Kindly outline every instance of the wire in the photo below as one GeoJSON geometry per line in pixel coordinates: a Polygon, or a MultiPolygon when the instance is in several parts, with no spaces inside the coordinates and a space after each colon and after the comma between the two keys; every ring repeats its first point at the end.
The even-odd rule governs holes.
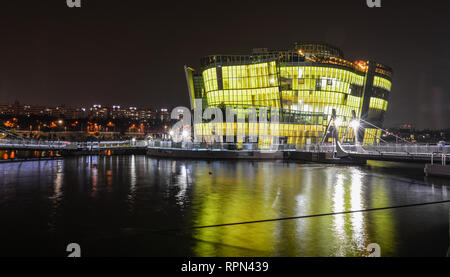
{"type": "Polygon", "coordinates": [[[210,228],[232,226],[250,224],[271,222],[300,219],[309,218],[329,216],[357,213],[376,211],[392,209],[406,208],[422,206],[440,204],[446,203],[450,203],[450,199],[448,200],[430,202],[411,204],[394,206],[377,208],[373,208],[361,210],[348,211],[329,213],[300,216],[289,217],[270,219],[259,220],[220,224],[200,226],[195,226],[183,228],[176,229],[156,230],[153,232],[165,232],[182,231],[198,229],[210,228]]]}
{"type": "Polygon", "coordinates": [[[370,125],[387,133],[388,133],[393,136],[407,143],[412,144],[412,143],[394,134],[389,132],[389,131],[379,127],[373,124],[362,119],[359,119],[365,123],[370,125]]]}

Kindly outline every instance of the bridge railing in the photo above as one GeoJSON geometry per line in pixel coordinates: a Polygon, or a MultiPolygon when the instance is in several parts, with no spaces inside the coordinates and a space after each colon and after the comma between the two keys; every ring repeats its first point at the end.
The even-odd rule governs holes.
{"type": "Polygon", "coordinates": [[[335,152],[335,146],[330,144],[328,145],[317,145],[313,144],[307,145],[285,144],[273,144],[267,147],[262,146],[257,143],[240,143],[242,144],[234,143],[209,143],[203,142],[199,143],[193,142],[181,142],[177,143],[170,141],[151,141],[148,145],[149,148],[172,149],[195,150],[231,150],[252,151],[265,150],[290,151],[313,152],[335,152]]]}
{"type": "Polygon", "coordinates": [[[124,148],[133,147],[137,148],[141,147],[143,148],[147,147],[148,143],[147,141],[142,140],[108,141],[96,141],[78,142],[56,141],[30,140],[22,139],[0,139],[0,147],[16,148],[45,149],[87,149],[91,150],[95,149],[112,148],[124,148]]]}
{"type": "Polygon", "coordinates": [[[181,142],[177,143],[170,141],[152,141],[148,143],[148,148],[165,149],[169,149],[192,150],[214,150],[231,151],[235,150],[246,151],[272,150],[283,151],[296,151],[296,144],[274,144],[266,146],[259,145],[258,143],[222,143],[218,142],[214,143],[198,142],[181,142]]]}
{"type": "MultiPolygon", "coordinates": [[[[433,153],[450,153],[450,146],[433,145],[421,144],[383,144],[381,145],[363,145],[362,148],[363,150],[368,152],[387,153],[394,153],[415,154],[425,154],[430,155],[433,153]]],[[[358,148],[355,146],[343,146],[346,151],[358,152],[358,148]]]]}
{"type": "Polygon", "coordinates": [[[317,144],[307,144],[303,145],[300,145],[296,147],[296,150],[302,152],[333,152],[335,151],[335,147],[334,145],[324,144],[323,145],[317,144]]]}
{"type": "Polygon", "coordinates": [[[48,141],[36,140],[14,139],[0,139],[0,146],[6,147],[27,148],[53,148],[55,149],[64,148],[69,144],[68,142],[60,141],[48,141]]]}
{"type": "MultiPolygon", "coordinates": [[[[91,150],[95,149],[114,148],[143,148],[147,147],[162,148],[170,148],[199,150],[206,149],[234,150],[253,151],[261,150],[261,146],[257,143],[207,143],[185,142],[176,143],[169,141],[124,140],[122,141],[96,141],[78,142],[56,141],[48,141],[25,139],[0,139],[0,147],[22,148],[51,149],[87,149],[91,150]]],[[[344,150],[355,153],[368,152],[374,154],[387,154],[392,153],[408,155],[414,154],[417,155],[430,155],[434,153],[450,153],[450,146],[435,145],[429,144],[384,144],[364,145],[360,146],[343,144],[342,146],[344,150]]],[[[284,144],[274,144],[265,148],[270,150],[287,151],[322,152],[332,152],[336,151],[335,146],[331,144],[314,144],[306,145],[284,144]]]]}
{"type": "Polygon", "coordinates": [[[109,148],[107,149],[114,148],[140,148],[140,147],[144,148],[148,146],[148,141],[142,140],[125,140],[121,141],[95,141],[79,142],[73,143],[77,148],[82,149],[100,149],[109,148]]]}

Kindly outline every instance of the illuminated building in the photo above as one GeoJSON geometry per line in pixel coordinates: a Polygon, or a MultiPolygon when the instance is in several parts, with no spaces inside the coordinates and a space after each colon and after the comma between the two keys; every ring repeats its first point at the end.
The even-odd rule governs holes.
{"type": "MultiPolygon", "coordinates": [[[[201,59],[201,70],[197,71],[190,67],[185,66],[186,75],[191,103],[191,109],[195,109],[195,99],[202,99],[202,107],[235,108],[238,112],[250,107],[258,109],[275,107],[280,109],[279,135],[284,143],[300,145],[321,143],[334,110],[339,121],[338,134],[340,141],[353,142],[355,138],[354,132],[346,132],[354,114],[370,124],[358,124],[358,140],[367,143],[376,143],[381,135],[381,130],[374,128],[370,123],[381,128],[384,119],[392,84],[392,71],[389,67],[373,61],[358,61],[352,62],[345,59],[343,53],[340,49],[324,43],[296,43],[292,50],[284,51],[270,51],[264,48],[254,49],[251,55],[218,55],[208,56],[201,59]]],[[[204,134],[209,132],[206,128],[206,122],[193,126],[204,134]]],[[[248,121],[246,119],[245,136],[249,135],[248,121]]],[[[223,134],[227,134],[225,122],[223,126],[223,134]]]]}

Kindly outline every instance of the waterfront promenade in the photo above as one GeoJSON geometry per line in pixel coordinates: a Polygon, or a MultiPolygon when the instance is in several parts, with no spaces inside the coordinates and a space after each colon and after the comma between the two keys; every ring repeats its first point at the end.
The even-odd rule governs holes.
{"type": "Polygon", "coordinates": [[[418,144],[390,144],[368,145],[328,144],[314,145],[274,144],[262,149],[255,143],[244,143],[240,144],[232,143],[204,143],[182,142],[176,143],[169,141],[139,140],[107,141],[72,142],[62,141],[40,141],[11,139],[0,139],[0,150],[19,151],[56,151],[61,154],[67,155],[72,154],[96,154],[106,151],[113,151],[112,153],[120,151],[129,151],[126,153],[140,152],[144,151],[151,156],[182,158],[236,158],[245,157],[282,159],[294,156],[311,161],[319,161],[325,159],[341,160],[346,159],[373,160],[427,163],[445,163],[450,155],[450,146],[445,146],[418,144]],[[317,158],[323,156],[323,159],[317,158]]]}

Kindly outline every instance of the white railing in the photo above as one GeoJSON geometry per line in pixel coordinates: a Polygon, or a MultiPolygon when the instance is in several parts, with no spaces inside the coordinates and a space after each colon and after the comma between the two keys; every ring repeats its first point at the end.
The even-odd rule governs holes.
{"type": "Polygon", "coordinates": [[[0,148],[17,148],[24,149],[28,148],[33,149],[67,149],[71,150],[76,149],[86,149],[91,150],[95,149],[112,148],[144,148],[148,146],[148,142],[141,140],[110,141],[98,141],[78,142],[56,141],[27,140],[15,139],[0,139],[0,148]]]}
{"type": "MultiPolygon", "coordinates": [[[[372,145],[348,145],[344,144],[342,146],[345,151],[352,153],[388,154],[393,153],[400,155],[430,155],[433,153],[450,153],[450,146],[445,146],[413,144],[394,144],[372,145]]],[[[148,143],[148,147],[153,148],[175,149],[198,150],[211,149],[234,150],[259,150],[259,145],[256,143],[245,143],[241,144],[233,143],[205,143],[183,142],[177,143],[170,141],[152,141],[148,143]]],[[[306,145],[284,144],[275,144],[270,148],[282,151],[320,152],[336,152],[336,146],[332,144],[314,144],[306,145]]]]}
{"type": "Polygon", "coordinates": [[[33,140],[11,139],[0,139],[0,147],[22,148],[43,148],[48,149],[46,148],[60,149],[64,148],[70,143],[62,141],[47,141],[33,140]]]}
{"type": "Polygon", "coordinates": [[[236,143],[207,143],[203,142],[199,143],[195,142],[181,142],[177,143],[170,141],[151,141],[148,145],[149,148],[160,149],[169,149],[192,150],[212,150],[233,151],[237,150],[242,151],[258,151],[262,150],[281,151],[295,151],[296,148],[294,144],[273,144],[266,147],[262,147],[256,143],[244,143],[240,144],[236,143]]]}
{"type": "MultiPolygon", "coordinates": [[[[393,153],[418,154],[422,154],[443,153],[450,153],[450,146],[433,145],[425,144],[383,144],[381,145],[368,145],[362,146],[363,150],[370,152],[393,153]]],[[[344,149],[347,150],[346,146],[344,146],[344,149]]]]}
{"type": "Polygon", "coordinates": [[[450,154],[440,153],[432,153],[431,156],[431,160],[430,158],[431,165],[433,165],[436,158],[440,158],[441,160],[441,165],[445,166],[446,164],[447,166],[447,158],[450,158],[450,154]]]}
{"type": "MultiPolygon", "coordinates": [[[[176,143],[169,141],[124,140],[122,141],[96,141],[78,142],[56,141],[26,140],[24,139],[0,139],[0,148],[8,147],[12,148],[53,149],[78,149],[89,150],[109,148],[156,148],[196,150],[204,150],[208,149],[219,150],[230,150],[257,151],[262,149],[258,143],[244,143],[240,144],[234,143],[207,143],[185,142],[176,143]]],[[[350,153],[365,153],[375,155],[387,155],[391,154],[400,155],[408,155],[427,156],[450,153],[450,146],[433,145],[425,144],[391,144],[369,145],[358,146],[342,144],[344,150],[350,153]]],[[[334,144],[318,145],[313,144],[300,146],[293,144],[274,144],[267,148],[271,150],[286,151],[319,152],[335,152],[336,148],[334,144]]]]}

